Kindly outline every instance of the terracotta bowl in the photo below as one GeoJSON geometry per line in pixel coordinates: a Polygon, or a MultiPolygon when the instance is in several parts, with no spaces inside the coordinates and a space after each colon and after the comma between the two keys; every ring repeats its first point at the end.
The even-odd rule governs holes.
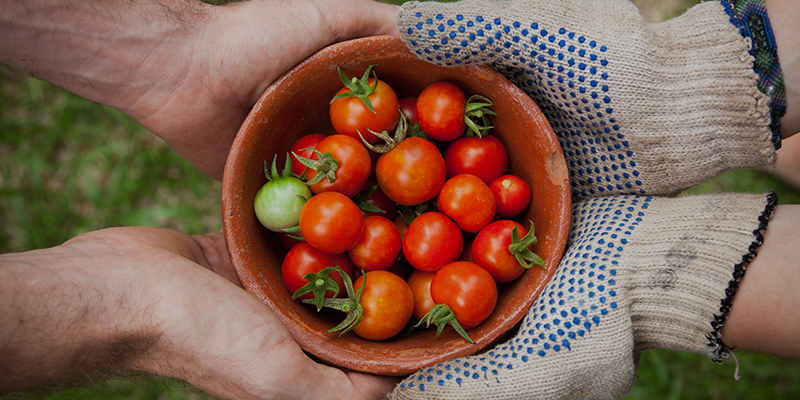
{"type": "Polygon", "coordinates": [[[266,90],[241,127],[227,160],[222,189],[223,226],[228,248],[237,274],[245,288],[264,302],[274,311],[304,350],[319,361],[347,369],[385,375],[406,375],[424,367],[475,353],[498,341],[518,323],[552,276],[564,250],[568,231],[570,208],[570,191],[566,166],[560,147],[549,124],[532,100],[493,69],[485,66],[442,67],[420,60],[399,39],[392,37],[373,37],[340,43],[321,50],[284,75],[266,90]],[[507,147],[510,161],[509,172],[524,178],[532,188],[532,204],[519,221],[534,221],[538,243],[533,250],[545,259],[549,269],[534,268],[512,283],[500,285],[498,306],[488,320],[468,332],[476,344],[470,344],[448,327],[437,340],[434,328],[418,330],[409,336],[401,333],[396,338],[380,342],[365,341],[352,333],[342,335],[324,333],[343,319],[339,312],[316,312],[314,308],[293,300],[281,280],[281,264],[286,251],[276,235],[261,226],[255,217],[253,204],[256,193],[266,180],[263,170],[264,160],[272,160],[276,152],[281,160],[296,139],[310,133],[332,133],[327,104],[341,86],[336,67],[341,67],[348,76],[361,76],[369,64],[375,64],[378,77],[393,86],[399,97],[414,96],[429,84],[442,80],[453,82],[463,88],[467,94],[482,94],[492,99],[499,116],[493,117],[494,133],[507,147]]]}

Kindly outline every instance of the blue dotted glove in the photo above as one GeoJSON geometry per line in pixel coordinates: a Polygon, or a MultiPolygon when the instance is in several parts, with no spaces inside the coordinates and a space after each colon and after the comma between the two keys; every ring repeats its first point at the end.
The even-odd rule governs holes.
{"type": "Polygon", "coordinates": [[[730,353],[719,341],[721,328],[745,266],[755,255],[776,202],[775,195],[745,195],[727,194],[674,198],[619,196],[585,200],[574,205],[568,249],[553,278],[529,311],[515,336],[484,353],[425,368],[404,380],[390,395],[390,399],[420,399],[619,398],[628,392],[634,381],[640,352],[649,348],[667,348],[708,354],[715,361],[722,362],[730,353]]]}
{"type": "Polygon", "coordinates": [[[733,169],[774,165],[775,151],[770,114],[770,96],[759,91],[760,76],[754,71],[749,38],[744,38],[720,2],[704,2],[675,19],[659,24],[646,24],[633,4],[626,0],[548,0],[502,1],[468,0],[456,3],[406,3],[399,12],[398,23],[404,42],[422,58],[442,65],[490,64],[532,97],[544,112],[560,140],[570,171],[573,195],[580,198],[618,194],[671,195],[733,169]]]}

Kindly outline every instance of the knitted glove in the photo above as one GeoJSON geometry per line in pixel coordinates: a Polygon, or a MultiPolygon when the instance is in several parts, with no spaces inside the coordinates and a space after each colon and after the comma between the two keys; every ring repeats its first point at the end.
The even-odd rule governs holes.
{"type": "Polygon", "coordinates": [[[395,399],[441,398],[448,399],[585,398],[589,399],[618,398],[628,393],[634,381],[640,351],[651,348],[666,348],[708,354],[712,360],[723,362],[730,353],[720,342],[720,331],[745,268],[755,255],[776,202],[775,194],[761,195],[726,194],[671,198],[619,196],[585,200],[574,205],[568,249],[553,278],[525,317],[517,334],[487,352],[426,368],[405,379],[388,397],[395,399]]]}
{"type": "Polygon", "coordinates": [[[422,58],[443,65],[490,64],[531,96],[544,112],[558,136],[570,170],[573,196],[586,198],[620,193],[658,195],[673,194],[732,169],[773,166],[780,141],[778,121],[785,107],[781,74],[774,42],[762,0],[742,0],[734,7],[716,2],[703,2],[679,17],[660,24],[646,24],[637,9],[629,0],[528,0],[506,1],[468,0],[455,3],[406,3],[397,16],[402,38],[422,58]],[[761,9],[742,5],[762,1],[761,9]]]}

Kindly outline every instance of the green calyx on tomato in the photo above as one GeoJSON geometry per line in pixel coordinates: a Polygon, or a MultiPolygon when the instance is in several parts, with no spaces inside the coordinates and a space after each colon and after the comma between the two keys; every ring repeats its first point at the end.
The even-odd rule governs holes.
{"type": "Polygon", "coordinates": [[[386,211],[375,205],[367,202],[367,199],[380,187],[376,184],[365,188],[355,196],[352,199],[358,206],[362,211],[377,213],[386,214],[386,211]]]}
{"type": "Polygon", "coordinates": [[[435,211],[435,207],[431,204],[427,203],[421,203],[414,206],[399,205],[399,214],[404,223],[409,224],[417,217],[427,212],[431,211],[435,211]]]}
{"type": "Polygon", "coordinates": [[[465,107],[464,117],[464,121],[468,128],[468,135],[477,135],[479,138],[488,133],[489,130],[493,128],[489,115],[497,115],[497,113],[487,107],[495,105],[491,100],[484,96],[478,95],[473,95],[468,100],[465,107]]]}
{"type": "Polygon", "coordinates": [[[381,145],[375,145],[371,144],[358,132],[362,142],[366,147],[374,152],[381,154],[388,153],[398,145],[407,137],[408,125],[407,117],[401,113],[393,136],[390,136],[387,131],[380,132],[368,131],[372,134],[385,142],[381,145]]]}
{"type": "Polygon", "coordinates": [[[435,145],[439,145],[436,141],[425,133],[420,126],[419,123],[414,123],[409,126],[407,130],[406,137],[419,137],[428,140],[435,145]]]}
{"type": "MultiPolygon", "coordinates": [[[[308,293],[313,293],[314,299],[309,299],[315,304],[317,311],[321,310],[324,304],[326,292],[332,291],[335,298],[338,294],[340,289],[335,280],[330,277],[330,274],[336,270],[331,267],[327,267],[316,273],[309,273],[304,275],[303,278],[309,281],[307,284],[295,291],[292,295],[293,300],[308,293]]],[[[340,274],[345,280],[350,278],[334,262],[333,266],[339,269],[340,274]]]]}
{"type": "Polygon", "coordinates": [[[456,319],[455,314],[449,306],[445,304],[437,304],[424,316],[421,319],[414,327],[418,327],[425,323],[427,328],[434,323],[437,327],[437,339],[448,323],[454,328],[456,332],[469,342],[474,344],[474,342],[456,319]]]}
{"type": "Polygon", "coordinates": [[[315,160],[300,156],[296,153],[292,153],[295,158],[306,167],[314,170],[317,174],[306,183],[310,186],[315,184],[326,178],[332,183],[336,181],[336,172],[340,165],[339,161],[334,158],[332,154],[327,152],[323,154],[318,150],[314,148],[301,149],[311,151],[318,156],[318,160],[315,160]]]}
{"type": "Polygon", "coordinates": [[[518,230],[516,226],[512,229],[512,242],[509,246],[509,251],[513,254],[520,265],[527,269],[531,268],[535,264],[547,269],[543,259],[532,251],[530,247],[536,244],[538,240],[534,234],[534,225],[531,220],[531,227],[528,233],[520,239],[518,230]]]}
{"type": "MultiPolygon", "coordinates": [[[[338,325],[325,332],[327,333],[339,332],[340,337],[350,331],[361,322],[364,312],[360,301],[366,282],[355,292],[351,278],[340,267],[334,266],[325,268],[321,272],[329,269],[338,271],[343,280],[347,296],[346,298],[324,298],[323,303],[323,307],[330,308],[346,313],[346,318],[338,325]]],[[[316,304],[316,299],[306,299],[302,301],[307,304],[316,304]]]]}
{"type": "Polygon", "coordinates": [[[369,74],[371,70],[377,64],[370,64],[367,68],[360,80],[354,77],[350,80],[338,66],[337,70],[344,86],[350,90],[350,92],[341,93],[335,96],[330,103],[332,103],[336,100],[341,98],[354,97],[360,99],[368,109],[374,113],[376,112],[368,96],[374,92],[378,85],[377,74],[373,72],[374,78],[374,84],[369,87],[369,74]]]}
{"type": "Polygon", "coordinates": [[[264,171],[268,182],[263,185],[256,194],[254,201],[254,211],[259,222],[268,229],[275,232],[279,232],[298,225],[300,212],[303,206],[313,194],[307,184],[292,173],[291,161],[287,152],[287,161],[281,174],[277,170],[277,154],[273,159],[270,169],[266,160],[264,162],[264,171]]]}

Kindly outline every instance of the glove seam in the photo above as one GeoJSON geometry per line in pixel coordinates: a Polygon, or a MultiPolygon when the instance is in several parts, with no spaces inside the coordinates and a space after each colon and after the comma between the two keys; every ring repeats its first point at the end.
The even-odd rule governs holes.
{"type": "Polygon", "coordinates": [[[778,202],[777,195],[771,191],[766,195],[767,203],[763,212],[758,218],[759,222],[758,226],[753,232],[755,238],[748,248],[748,252],[743,255],[741,261],[735,265],[732,277],[725,291],[726,297],[720,301],[719,313],[714,315],[714,319],[711,323],[712,331],[706,337],[708,341],[708,345],[711,350],[708,356],[710,360],[719,364],[723,364],[732,354],[731,349],[721,342],[722,339],[721,330],[726,322],[727,316],[732,306],[733,299],[738,291],[740,282],[746,272],[747,267],[756,256],[760,247],[763,243],[764,237],[764,233],[774,212],[778,202]]]}

